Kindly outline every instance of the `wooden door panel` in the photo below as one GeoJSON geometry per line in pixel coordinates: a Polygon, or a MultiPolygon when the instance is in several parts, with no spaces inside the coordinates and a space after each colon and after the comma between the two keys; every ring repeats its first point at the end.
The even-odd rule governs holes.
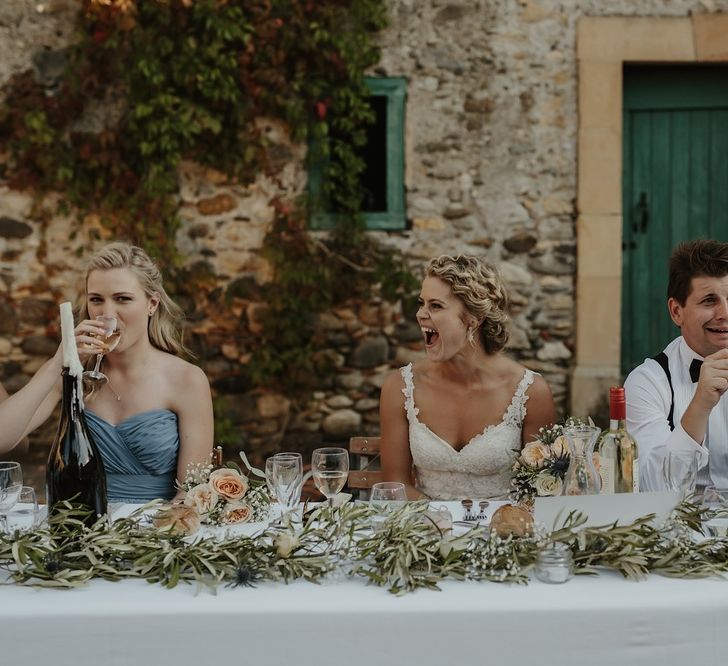
{"type": "Polygon", "coordinates": [[[655,355],[679,332],[670,319],[666,309],[667,263],[670,252],[681,241],[702,237],[728,240],[728,67],[640,67],[625,71],[624,117],[623,216],[622,371],[626,373],[649,356],[655,355]]]}

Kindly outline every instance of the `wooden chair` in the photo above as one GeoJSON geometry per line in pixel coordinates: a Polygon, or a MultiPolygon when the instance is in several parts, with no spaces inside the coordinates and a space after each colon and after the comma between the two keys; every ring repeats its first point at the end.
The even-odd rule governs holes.
{"type": "Polygon", "coordinates": [[[350,437],[349,443],[350,463],[350,471],[348,477],[348,488],[360,499],[368,499],[369,491],[374,484],[383,481],[382,473],[380,469],[380,455],[381,437],[350,437]]]}

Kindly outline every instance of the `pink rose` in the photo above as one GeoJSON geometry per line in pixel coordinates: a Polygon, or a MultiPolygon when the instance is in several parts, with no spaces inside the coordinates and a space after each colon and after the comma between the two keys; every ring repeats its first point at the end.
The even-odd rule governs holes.
{"type": "Polygon", "coordinates": [[[209,483],[213,490],[222,497],[228,500],[239,500],[244,496],[248,489],[248,483],[246,478],[234,469],[228,468],[220,468],[211,473],[209,479],[209,483]]]}
{"type": "Polygon", "coordinates": [[[221,522],[227,524],[236,524],[245,523],[249,521],[252,515],[252,509],[247,503],[237,501],[239,502],[229,502],[225,507],[221,515],[221,522]]]}

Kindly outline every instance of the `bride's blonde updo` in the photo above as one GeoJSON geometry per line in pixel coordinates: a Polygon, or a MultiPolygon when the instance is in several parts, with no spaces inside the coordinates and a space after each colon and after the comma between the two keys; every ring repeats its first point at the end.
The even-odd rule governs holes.
{"type": "Polygon", "coordinates": [[[492,354],[502,350],[508,339],[508,296],[504,285],[496,269],[474,256],[461,255],[455,256],[443,255],[431,260],[427,266],[425,275],[438,278],[449,284],[453,292],[463,303],[467,311],[478,320],[480,340],[486,353],[492,354]]]}
{"type": "Polygon", "coordinates": [[[79,298],[79,309],[81,320],[89,317],[87,303],[87,286],[90,273],[95,270],[128,269],[134,273],[147,297],[159,296],[159,303],[153,314],[149,318],[148,333],[151,344],[162,351],[177,355],[191,355],[182,340],[182,324],[184,320],[184,312],[169,296],[163,286],[161,272],[145,251],[139,247],[122,242],[113,242],[102,247],[88,260],[84,274],[83,288],[79,298]]]}

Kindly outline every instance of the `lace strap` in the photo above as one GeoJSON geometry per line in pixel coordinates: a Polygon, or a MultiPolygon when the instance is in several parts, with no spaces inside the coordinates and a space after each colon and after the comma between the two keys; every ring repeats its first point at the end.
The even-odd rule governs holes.
{"type": "Polygon", "coordinates": [[[533,381],[536,373],[528,369],[526,369],[522,378],[517,386],[507,411],[504,421],[513,425],[520,426],[523,422],[527,413],[526,404],[530,396],[526,392],[533,381]]]}
{"type": "Polygon", "coordinates": [[[419,410],[415,407],[413,394],[414,388],[412,364],[411,363],[403,367],[402,367],[400,371],[406,386],[401,390],[405,397],[405,409],[409,420],[416,419],[419,410]]]}

